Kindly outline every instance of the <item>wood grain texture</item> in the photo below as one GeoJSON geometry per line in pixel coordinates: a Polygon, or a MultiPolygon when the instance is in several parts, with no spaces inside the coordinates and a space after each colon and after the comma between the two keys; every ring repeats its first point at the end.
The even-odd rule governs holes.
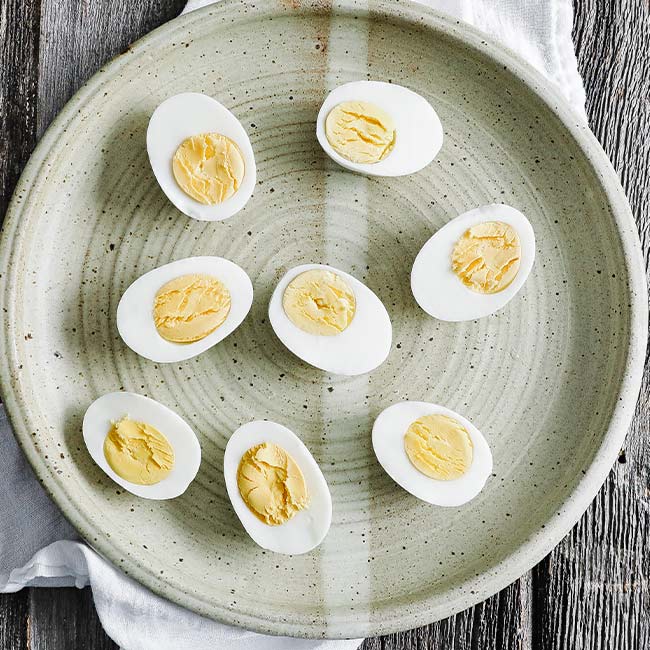
{"type": "MultiPolygon", "coordinates": [[[[650,376],[647,369],[633,427],[617,464],[594,503],[568,537],[531,572],[487,601],[448,619],[408,632],[364,641],[363,650],[543,650],[607,648],[633,650],[650,648],[650,561],[647,549],[650,531],[650,452],[644,444],[650,428],[650,376]]],[[[4,214],[10,194],[35,142],[72,93],[105,62],[128,47],[131,42],[178,13],[185,0],[0,0],[0,214],[4,214]]],[[[574,40],[589,99],[587,107],[591,125],[619,174],[637,220],[647,262],[650,255],[650,8],[649,0],[575,0],[574,40]]],[[[94,611],[90,589],[34,589],[0,597],[0,648],[33,649],[116,648],[103,631],[94,611]]]]}
{"type": "Polygon", "coordinates": [[[36,142],[36,128],[40,10],[40,0],[1,0],[0,6],[0,214],[4,215],[10,198],[19,176],[36,142]]]}
{"type": "Polygon", "coordinates": [[[40,136],[51,121],[77,89],[105,63],[124,51],[137,39],[179,14],[185,4],[185,0],[139,0],[135,2],[125,2],[121,0],[41,0],[41,16],[37,131],[40,136]]]}
{"type": "Polygon", "coordinates": [[[28,590],[24,590],[18,593],[0,597],[0,648],[7,649],[17,649],[29,648],[30,644],[29,596],[28,590]]]}
{"type": "MultiPolygon", "coordinates": [[[[36,142],[36,127],[40,6],[39,0],[0,0],[0,215],[4,216],[10,198],[19,176],[36,142]]],[[[0,597],[0,648],[28,648],[30,642],[29,591],[0,597]]]]}
{"type": "Polygon", "coordinates": [[[55,591],[50,589],[29,589],[30,650],[116,650],[118,646],[105,634],[95,610],[90,589],[79,590],[75,588],[62,588],[55,591]]]}

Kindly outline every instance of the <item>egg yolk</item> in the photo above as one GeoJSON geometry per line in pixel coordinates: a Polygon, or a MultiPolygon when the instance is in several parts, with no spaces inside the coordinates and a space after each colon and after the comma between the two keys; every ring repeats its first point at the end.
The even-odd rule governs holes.
{"type": "Polygon", "coordinates": [[[519,237],[515,229],[508,224],[494,221],[480,223],[468,229],[456,243],[452,253],[452,269],[465,286],[478,293],[489,294],[500,292],[509,286],[517,275],[520,266],[521,248],[519,237]]]}
{"type": "Polygon", "coordinates": [[[240,460],[237,475],[238,488],[243,499],[253,514],[267,525],[280,525],[291,519],[298,512],[309,505],[309,496],[303,474],[294,459],[281,447],[273,443],[262,443],[247,450],[240,460]]]}
{"type": "Polygon", "coordinates": [[[236,143],[227,137],[218,133],[206,133],[188,137],[178,148],[173,158],[172,167],[174,176],[178,184],[185,193],[202,204],[211,205],[221,203],[233,195],[239,188],[244,177],[245,165],[243,157],[236,143]]]}
{"type": "Polygon", "coordinates": [[[339,104],[332,109],[326,117],[325,126],[325,133],[328,141],[332,147],[338,154],[354,163],[373,164],[379,162],[388,156],[394,145],[396,136],[394,123],[390,115],[379,107],[371,103],[360,101],[348,101],[339,104]]]}
{"type": "Polygon", "coordinates": [[[201,340],[219,327],[226,319],[230,311],[231,303],[230,293],[225,285],[216,278],[205,274],[189,274],[175,278],[161,287],[155,296],[153,312],[154,323],[159,334],[168,341],[180,343],[188,343],[201,340]]]}
{"type": "Polygon", "coordinates": [[[445,415],[435,414],[422,417],[412,423],[407,430],[404,437],[404,445],[407,456],[416,469],[430,478],[441,480],[453,480],[465,474],[472,462],[473,456],[473,447],[471,439],[467,431],[459,421],[445,415]]]}
{"type": "Polygon", "coordinates": [[[326,336],[338,335],[347,328],[354,318],[356,307],[355,295],[350,287],[339,275],[324,269],[313,269],[300,274],[289,283],[283,295],[283,308],[290,321],[302,330],[311,334],[326,336]]]}
{"type": "Polygon", "coordinates": [[[122,478],[132,483],[140,485],[153,485],[166,478],[173,468],[175,457],[173,448],[165,436],[153,426],[124,417],[117,422],[113,423],[104,441],[103,449],[106,460],[115,473],[122,478]]]}

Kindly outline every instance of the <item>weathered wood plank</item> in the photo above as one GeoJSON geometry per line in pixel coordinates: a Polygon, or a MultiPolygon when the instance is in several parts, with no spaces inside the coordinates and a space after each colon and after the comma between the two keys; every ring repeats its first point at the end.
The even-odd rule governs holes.
{"type": "MultiPolygon", "coordinates": [[[[10,198],[19,176],[36,142],[36,124],[40,4],[39,0],[1,0],[0,5],[0,215],[4,216],[10,198]]],[[[28,647],[28,628],[29,598],[27,592],[0,596],[0,647],[22,650],[28,647]]]]}
{"type": "Polygon", "coordinates": [[[0,648],[15,650],[28,650],[29,646],[29,594],[25,591],[16,593],[0,596],[0,648]]]}
{"type": "MultiPolygon", "coordinates": [[[[40,14],[40,2],[36,0],[3,0],[0,4],[0,216],[4,214],[19,176],[36,142],[36,102],[38,78],[38,45],[40,14]]],[[[26,593],[0,595],[0,647],[22,650],[28,647],[28,635],[29,597],[26,593]]]]}
{"type": "MultiPolygon", "coordinates": [[[[607,648],[626,650],[650,648],[650,556],[648,552],[650,525],[650,454],[646,443],[650,426],[650,373],[647,366],[635,419],[618,462],[595,501],[573,531],[535,570],[536,598],[538,647],[545,650],[607,648]]],[[[574,33],[580,68],[587,90],[587,108],[592,128],[608,154],[621,178],[637,222],[647,263],[650,241],[650,3],[636,0],[575,0],[576,16],[574,33]]]]}
{"type": "Polygon", "coordinates": [[[0,215],[4,216],[7,205],[19,176],[36,142],[36,130],[40,4],[39,0],[3,0],[0,4],[0,215]]]}
{"type": "Polygon", "coordinates": [[[125,50],[130,44],[156,27],[177,16],[185,5],[185,0],[141,0],[137,2],[125,2],[121,0],[42,0],[40,67],[38,102],[38,130],[39,136],[76,90],[106,62],[125,50]]]}
{"type": "Polygon", "coordinates": [[[90,589],[63,588],[58,590],[32,589],[29,595],[29,614],[31,643],[30,650],[116,650],[118,646],[106,635],[96,614],[90,589]]]}

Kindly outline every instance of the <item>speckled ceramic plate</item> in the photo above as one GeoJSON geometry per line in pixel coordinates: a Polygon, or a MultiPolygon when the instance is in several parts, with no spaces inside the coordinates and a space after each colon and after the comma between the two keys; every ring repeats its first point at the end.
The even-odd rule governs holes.
{"type": "Polygon", "coordinates": [[[614,173],[591,134],[532,70],[479,35],[416,4],[342,1],[336,3],[263,0],[254,3],[226,1],[173,22],[144,39],[88,82],[52,125],[28,165],[11,206],[2,242],[2,312],[5,323],[0,352],[3,394],[19,440],[47,490],[86,539],[117,566],[158,593],[210,617],[267,632],[308,636],[358,636],[414,626],[454,613],[496,592],[541,559],[578,519],[609,471],[633,412],[643,362],[646,326],[646,289],[634,223],[614,173]],[[320,463],[333,492],[334,512],[331,532],[318,551],[294,558],[265,553],[247,537],[228,502],[221,467],[228,434],[246,421],[265,418],[282,422],[298,433],[320,463]],[[528,215],[538,237],[536,265],[522,292],[498,314],[472,323],[443,323],[430,318],[416,305],[409,288],[409,269],[419,249],[432,233],[462,211],[490,202],[507,202],[528,215]],[[120,341],[114,320],[121,292],[139,275],[159,265],[191,255],[217,255],[233,259],[249,273],[256,289],[252,312],[235,334],[194,360],[159,366],[137,356],[120,341]],[[239,117],[250,134],[258,165],[258,187],[246,209],[225,223],[200,223],[178,213],[156,184],[145,153],[146,122],[159,101],[181,91],[200,91],[218,98],[239,117]],[[307,262],[325,262],[358,276],[385,302],[394,324],[394,346],[386,363],[370,375],[352,378],[329,376],[298,361],[277,341],[265,316],[273,285],[289,267],[307,262]],[[442,120],[446,137],[440,156],[422,172],[402,179],[363,178],[330,163],[315,140],[314,123],[321,101],[335,84],[367,77],[400,82],[431,100],[442,120]],[[468,416],[486,436],[494,453],[494,474],[479,497],[464,507],[446,510],[423,504],[395,485],[376,462],[371,449],[372,420],[383,408],[401,399],[434,401],[468,416]],[[120,389],[146,394],[177,411],[199,435],[204,459],[196,480],[182,498],[160,504],[137,499],[111,482],[87,455],[80,436],[83,411],[99,394],[120,389]]]}

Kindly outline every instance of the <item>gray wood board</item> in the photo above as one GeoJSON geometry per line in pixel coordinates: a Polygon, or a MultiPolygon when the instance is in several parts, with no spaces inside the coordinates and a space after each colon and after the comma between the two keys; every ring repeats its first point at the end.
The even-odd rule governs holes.
{"type": "MultiPolygon", "coordinates": [[[[649,373],[647,369],[636,416],[620,458],[592,506],[564,541],[532,571],[487,601],[448,619],[413,631],[365,641],[364,650],[419,650],[430,649],[531,650],[612,648],[630,650],[650,648],[650,557],[645,548],[650,540],[650,453],[644,444],[650,425],[649,373]]],[[[3,216],[21,170],[39,137],[73,92],[106,61],[125,50],[132,41],[179,13],[184,0],[0,0],[0,212],[3,216]]],[[[635,214],[647,262],[650,251],[650,9],[649,0],[575,0],[574,41],[587,91],[589,122],[617,170],[635,214]]],[[[0,597],[0,644],[1,648],[47,650],[116,647],[103,631],[94,610],[90,589],[32,589],[0,597]]]]}

